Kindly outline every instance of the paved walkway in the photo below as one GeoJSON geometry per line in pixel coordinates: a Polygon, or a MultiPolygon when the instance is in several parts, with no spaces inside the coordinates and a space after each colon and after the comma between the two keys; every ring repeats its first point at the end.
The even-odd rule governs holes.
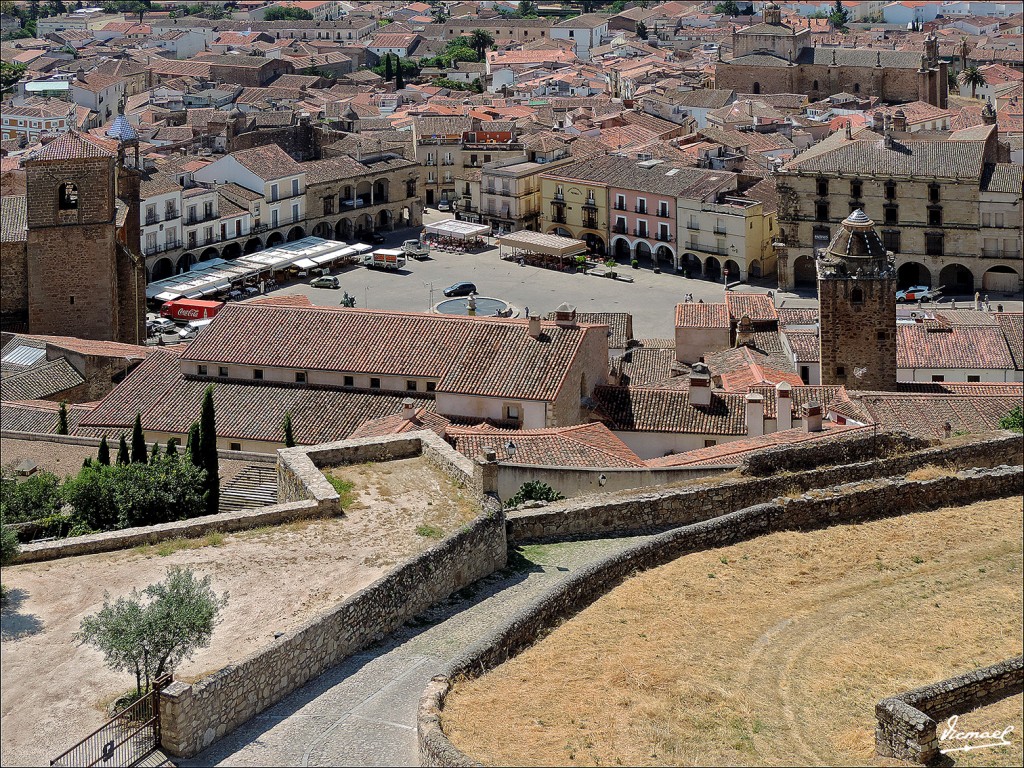
{"type": "Polygon", "coordinates": [[[426,684],[450,659],[500,623],[512,611],[536,598],[571,571],[646,538],[625,537],[530,547],[526,553],[529,560],[520,569],[502,572],[476,583],[393,634],[384,643],[352,657],[256,717],[193,760],[178,765],[386,766],[419,764],[415,728],[419,698],[426,684]]]}

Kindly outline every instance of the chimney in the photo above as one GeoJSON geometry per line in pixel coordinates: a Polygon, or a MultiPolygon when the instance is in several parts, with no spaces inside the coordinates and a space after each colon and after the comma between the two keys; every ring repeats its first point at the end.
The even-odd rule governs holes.
{"type": "Polygon", "coordinates": [[[876,132],[882,132],[884,129],[884,118],[883,114],[880,110],[874,112],[872,116],[872,130],[876,132]]]}
{"type": "Polygon", "coordinates": [[[528,319],[528,330],[529,336],[535,339],[539,338],[541,334],[541,320],[539,314],[531,314],[528,319]]]}
{"type": "Polygon", "coordinates": [[[690,384],[689,397],[689,403],[692,405],[698,405],[705,406],[710,405],[711,397],[711,379],[709,371],[706,365],[696,363],[692,367],[689,379],[690,384]]]}
{"type": "Polygon", "coordinates": [[[555,309],[555,320],[557,325],[564,328],[576,326],[576,308],[564,302],[555,309]]]}
{"type": "Polygon", "coordinates": [[[415,403],[413,399],[408,397],[402,400],[402,409],[401,413],[403,418],[408,421],[414,420],[416,413],[415,403]]]}
{"type": "Polygon", "coordinates": [[[792,428],[792,386],[787,382],[780,382],[776,386],[777,422],[777,431],[784,431],[792,428]]]}
{"type": "Polygon", "coordinates": [[[905,113],[902,109],[897,109],[893,117],[893,131],[898,132],[907,132],[907,119],[905,113]]]}
{"type": "Polygon", "coordinates": [[[822,425],[822,407],[820,403],[815,401],[809,401],[805,407],[805,428],[807,432],[821,432],[823,428],[822,425]]]}
{"type": "Polygon", "coordinates": [[[748,437],[754,437],[764,435],[764,396],[754,393],[748,393],[745,398],[745,402],[747,433],[748,437]]]}
{"type": "Polygon", "coordinates": [[[749,346],[753,346],[754,342],[754,327],[749,315],[744,314],[741,318],[738,325],[735,343],[735,347],[749,346]]]}

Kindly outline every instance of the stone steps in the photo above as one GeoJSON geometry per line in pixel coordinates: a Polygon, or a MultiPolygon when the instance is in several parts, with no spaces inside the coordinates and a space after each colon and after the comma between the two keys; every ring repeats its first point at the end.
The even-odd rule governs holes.
{"type": "Polygon", "coordinates": [[[219,512],[229,512],[260,507],[277,503],[277,494],[278,486],[276,465],[250,465],[245,467],[220,490],[219,512]]]}

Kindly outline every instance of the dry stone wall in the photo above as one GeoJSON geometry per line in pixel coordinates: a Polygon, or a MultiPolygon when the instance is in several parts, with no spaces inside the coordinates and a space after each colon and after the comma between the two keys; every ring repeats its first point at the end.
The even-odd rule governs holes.
{"type": "Polygon", "coordinates": [[[859,431],[852,436],[839,435],[834,438],[814,441],[810,445],[781,446],[749,456],[743,463],[742,474],[757,476],[767,476],[782,472],[791,472],[811,470],[826,465],[841,465],[867,461],[884,456],[891,456],[925,449],[936,446],[940,441],[918,438],[902,432],[884,432],[877,435],[871,434],[864,435],[859,431]]]}
{"type": "Polygon", "coordinates": [[[439,719],[451,681],[461,676],[477,676],[534,643],[543,632],[592,602],[637,570],[656,567],[691,552],[720,547],[781,530],[806,529],[853,522],[993,498],[1020,495],[1024,487],[1024,466],[1001,466],[991,469],[973,469],[927,481],[907,481],[903,478],[886,478],[854,483],[761,504],[707,520],[676,528],[575,572],[533,604],[510,616],[504,625],[453,660],[443,675],[437,676],[422,696],[418,724],[420,763],[427,766],[471,765],[475,764],[445,737],[439,719]]]}
{"type": "Polygon", "coordinates": [[[495,504],[491,508],[463,530],[399,566],[369,586],[338,604],[333,610],[314,619],[265,648],[191,685],[176,681],[160,693],[162,747],[171,754],[189,758],[339,662],[380,639],[443,598],[506,565],[507,553],[504,516],[495,504]]]}
{"type": "Polygon", "coordinates": [[[927,765],[938,759],[940,752],[937,721],[1024,691],[1024,656],[1014,658],[882,700],[876,706],[876,752],[883,757],[892,757],[927,765]]]}
{"type": "Polygon", "coordinates": [[[661,530],[717,517],[727,512],[766,502],[781,495],[881,477],[902,475],[929,465],[979,467],[1020,464],[1024,455],[1024,438],[1017,434],[1002,432],[980,437],[975,442],[946,444],[885,458],[788,474],[776,474],[769,477],[727,479],[651,492],[586,497],[537,509],[509,513],[509,540],[514,542],[567,539],[614,533],[661,530]]]}

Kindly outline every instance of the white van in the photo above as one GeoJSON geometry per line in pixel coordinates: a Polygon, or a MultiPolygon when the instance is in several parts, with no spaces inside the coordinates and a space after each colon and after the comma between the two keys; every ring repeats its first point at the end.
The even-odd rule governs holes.
{"type": "Polygon", "coordinates": [[[211,319],[207,319],[191,321],[183,328],[178,333],[179,337],[183,340],[194,338],[200,331],[212,322],[212,317],[211,319]]]}

